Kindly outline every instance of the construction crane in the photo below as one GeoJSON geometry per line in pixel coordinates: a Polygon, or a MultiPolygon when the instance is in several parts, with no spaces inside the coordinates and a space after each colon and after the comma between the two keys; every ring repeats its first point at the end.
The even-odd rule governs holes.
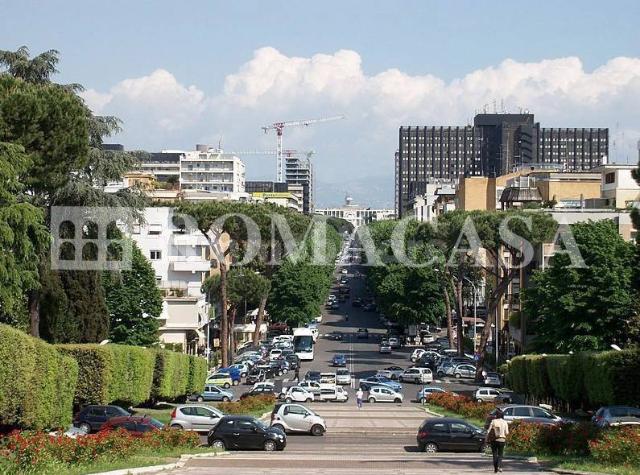
{"type": "Polygon", "coordinates": [[[276,164],[277,168],[276,173],[276,182],[284,182],[284,162],[283,155],[284,157],[283,142],[283,132],[286,127],[307,126],[318,123],[345,119],[344,115],[323,118],[302,120],[285,122],[276,122],[270,125],[261,127],[266,134],[271,130],[275,130],[277,139],[276,156],[276,164]]]}

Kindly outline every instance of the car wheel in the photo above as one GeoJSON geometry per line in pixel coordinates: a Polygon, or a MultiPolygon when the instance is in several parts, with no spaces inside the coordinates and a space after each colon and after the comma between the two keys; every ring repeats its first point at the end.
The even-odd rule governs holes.
{"type": "Polygon", "coordinates": [[[398,375],[394,374],[391,374],[391,378],[389,379],[394,380],[398,380],[399,376],[398,378],[398,375]]]}
{"type": "Polygon", "coordinates": [[[233,383],[234,387],[235,386],[239,384],[239,381],[238,380],[234,380],[233,383]]]}
{"type": "Polygon", "coordinates": [[[424,451],[427,453],[434,453],[438,452],[438,448],[437,444],[432,442],[429,442],[424,445],[424,451]]]}
{"type": "Polygon", "coordinates": [[[305,402],[307,403],[311,403],[312,402],[312,398],[307,398],[305,402]]]}
{"type": "Polygon", "coordinates": [[[230,384],[228,383],[224,383],[223,387],[226,389],[228,389],[230,386],[230,384]]]}
{"type": "Polygon", "coordinates": [[[242,373],[241,372],[241,377],[244,378],[246,378],[247,374],[246,372],[242,373]]]}
{"type": "Polygon", "coordinates": [[[322,436],[324,432],[324,428],[320,425],[318,424],[316,424],[312,426],[311,430],[311,434],[314,436],[322,436]]]}
{"type": "Polygon", "coordinates": [[[425,397],[421,397],[423,398],[420,398],[419,402],[422,404],[425,404],[427,400],[425,397]]]}
{"type": "Polygon", "coordinates": [[[275,424],[270,427],[281,430],[284,433],[286,433],[284,426],[280,424],[275,424]]]}
{"type": "Polygon", "coordinates": [[[215,439],[210,445],[210,446],[219,450],[225,450],[225,444],[223,440],[219,439],[215,439]]]}
{"type": "Polygon", "coordinates": [[[419,378],[415,378],[414,381],[415,384],[419,384],[421,382],[419,378]]]}
{"type": "Polygon", "coordinates": [[[91,432],[91,426],[87,423],[81,423],[78,427],[84,432],[88,434],[91,432]]]}
{"type": "Polygon", "coordinates": [[[293,400],[289,397],[287,397],[286,399],[285,397],[285,402],[287,403],[291,403],[292,401],[293,400]]]}
{"type": "Polygon", "coordinates": [[[395,398],[394,401],[394,403],[398,404],[402,403],[402,400],[399,398],[395,398]]]}
{"type": "Polygon", "coordinates": [[[368,400],[369,403],[375,403],[376,401],[374,397],[369,397],[368,400]]]}
{"type": "Polygon", "coordinates": [[[203,402],[204,400],[202,396],[198,396],[197,398],[197,402],[203,402]]]}
{"type": "Polygon", "coordinates": [[[483,401],[483,400],[479,398],[475,401],[478,403],[482,403],[483,401]]]}
{"type": "Polygon", "coordinates": [[[459,373],[455,373],[455,375],[454,375],[456,379],[460,379],[461,378],[461,374],[459,373]]]}
{"type": "Polygon", "coordinates": [[[173,424],[170,426],[172,429],[179,430],[183,430],[183,427],[181,425],[177,424],[173,424]]]}
{"type": "Polygon", "coordinates": [[[438,377],[442,378],[444,375],[445,374],[441,371],[438,371],[437,374],[438,377]]]}
{"type": "Polygon", "coordinates": [[[401,376],[398,377],[399,382],[404,382],[404,378],[401,376]]]}
{"type": "Polygon", "coordinates": [[[268,452],[275,451],[276,447],[276,446],[275,442],[271,440],[267,440],[264,444],[264,450],[268,452]]]}
{"type": "Polygon", "coordinates": [[[225,396],[222,399],[223,402],[228,402],[230,401],[229,397],[225,396]]]}

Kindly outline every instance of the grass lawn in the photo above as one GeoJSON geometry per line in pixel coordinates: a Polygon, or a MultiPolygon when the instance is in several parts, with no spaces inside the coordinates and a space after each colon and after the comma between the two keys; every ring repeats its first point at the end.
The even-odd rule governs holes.
{"type": "Polygon", "coordinates": [[[431,404],[427,404],[422,407],[434,413],[438,414],[445,417],[451,417],[456,418],[463,419],[472,424],[482,429],[484,428],[485,421],[483,420],[472,418],[467,418],[457,413],[448,410],[436,405],[431,404]]]}
{"type": "MultiPolygon", "coordinates": [[[[191,449],[150,449],[127,458],[114,460],[103,460],[88,464],[74,465],[59,464],[53,465],[49,465],[41,470],[35,471],[28,471],[29,475],[81,475],[108,471],[129,468],[141,467],[166,464],[176,462],[181,455],[186,454],[197,454],[202,453],[215,454],[216,450],[206,447],[191,449]]],[[[4,459],[0,461],[0,474],[4,475],[15,474],[17,475],[25,472],[16,472],[4,459]]]]}
{"type": "Polygon", "coordinates": [[[640,471],[640,467],[608,466],[595,461],[590,457],[551,456],[537,456],[540,462],[548,466],[555,468],[606,474],[619,475],[637,475],[640,471]]]}

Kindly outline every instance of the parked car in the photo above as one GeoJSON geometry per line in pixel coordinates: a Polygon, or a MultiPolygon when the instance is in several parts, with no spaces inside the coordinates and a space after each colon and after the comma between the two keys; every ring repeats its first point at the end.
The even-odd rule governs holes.
{"type": "Polygon", "coordinates": [[[348,393],[340,386],[327,384],[322,386],[321,384],[320,393],[316,400],[327,402],[347,402],[349,398],[348,393]]]}
{"type": "Polygon", "coordinates": [[[352,301],[352,306],[355,307],[362,307],[362,299],[358,298],[357,298],[352,301]]]}
{"type": "Polygon", "coordinates": [[[605,406],[600,408],[599,408],[592,418],[593,423],[599,427],[612,427],[632,425],[640,425],[640,409],[635,407],[625,406],[605,406]]]}
{"type": "Polygon", "coordinates": [[[275,405],[271,415],[271,427],[279,429],[285,432],[308,432],[315,436],[322,436],[326,431],[326,423],[323,418],[311,410],[300,404],[279,403],[275,405]]]}
{"type": "Polygon", "coordinates": [[[494,418],[498,410],[502,410],[505,420],[509,423],[517,420],[519,421],[547,425],[557,425],[563,423],[574,422],[562,418],[541,407],[525,405],[502,405],[490,412],[485,421],[485,429],[487,429],[494,418]]]}
{"type": "Polygon", "coordinates": [[[335,367],[345,367],[347,364],[347,359],[345,355],[343,354],[336,354],[335,356],[334,354],[332,361],[332,365],[335,367]]]}
{"type": "Polygon", "coordinates": [[[209,401],[221,401],[225,402],[233,400],[234,395],[231,391],[225,390],[213,385],[206,384],[202,392],[198,393],[194,393],[189,396],[187,400],[200,402],[209,401]]]}
{"type": "Polygon", "coordinates": [[[381,402],[387,402],[402,403],[403,399],[403,395],[389,387],[379,386],[373,386],[368,390],[368,394],[367,398],[368,402],[372,403],[381,402]]]}
{"type": "Polygon", "coordinates": [[[300,361],[299,357],[295,354],[288,354],[285,356],[285,360],[289,365],[289,370],[294,370],[300,367],[300,361]]]}
{"type": "Polygon", "coordinates": [[[144,433],[161,430],[164,426],[164,424],[151,417],[143,416],[124,416],[120,417],[114,417],[110,419],[102,426],[101,431],[109,431],[121,428],[127,430],[133,437],[141,437],[144,433]]]}
{"type": "Polygon", "coordinates": [[[176,429],[200,432],[207,432],[218,424],[224,414],[216,408],[204,405],[178,405],[171,411],[169,426],[176,429]]]}
{"type": "Polygon", "coordinates": [[[426,403],[432,394],[442,393],[446,393],[446,391],[439,387],[425,387],[417,392],[416,400],[422,404],[426,403]]]}
{"type": "Polygon", "coordinates": [[[488,372],[484,377],[484,385],[487,386],[501,387],[502,384],[501,379],[499,374],[494,372],[488,372]]]}
{"type": "Polygon", "coordinates": [[[319,383],[322,384],[328,384],[335,385],[336,383],[336,373],[334,372],[322,372],[320,378],[319,383]]]}
{"type": "Polygon", "coordinates": [[[287,389],[280,395],[280,399],[281,399],[288,403],[295,402],[313,402],[315,398],[313,393],[304,388],[300,386],[292,386],[287,389]]]}
{"type": "Polygon", "coordinates": [[[255,368],[251,370],[247,376],[246,380],[246,384],[254,384],[258,382],[265,381],[266,377],[266,373],[263,369],[257,368],[255,368]]]}
{"type": "Polygon", "coordinates": [[[312,370],[308,370],[304,377],[305,382],[306,381],[314,381],[319,382],[321,377],[321,373],[318,371],[312,370]]]}
{"type": "Polygon", "coordinates": [[[341,274],[346,275],[348,274],[348,270],[346,268],[342,268],[341,270],[341,274]]]}
{"type": "Polygon", "coordinates": [[[471,378],[475,378],[476,370],[475,366],[468,364],[461,364],[454,367],[453,374],[456,379],[464,378],[468,379],[471,378]]]}
{"type": "Polygon", "coordinates": [[[338,301],[333,301],[328,307],[329,309],[334,310],[338,310],[340,307],[340,305],[338,301]]]}
{"type": "Polygon", "coordinates": [[[241,381],[242,375],[242,371],[234,365],[227,367],[218,369],[217,373],[225,373],[229,375],[231,377],[233,386],[234,385],[238,385],[241,381]]]}
{"type": "Polygon", "coordinates": [[[376,374],[376,376],[380,376],[388,378],[392,380],[398,380],[399,376],[404,372],[404,369],[398,366],[390,366],[383,369],[384,370],[379,370],[376,374]]]}
{"type": "Polygon", "coordinates": [[[263,395],[271,395],[275,396],[275,390],[273,386],[262,386],[260,387],[252,388],[252,389],[242,394],[239,399],[242,400],[246,399],[248,397],[263,395]]]}
{"type": "Polygon", "coordinates": [[[405,370],[399,375],[399,381],[404,382],[412,382],[418,384],[427,384],[433,382],[433,374],[429,368],[423,368],[413,367],[405,370]]]}
{"type": "Polygon", "coordinates": [[[440,451],[481,452],[484,450],[486,434],[485,431],[461,419],[447,418],[428,418],[423,423],[418,430],[417,439],[418,450],[429,453],[434,453],[440,451]]]}
{"type": "Polygon", "coordinates": [[[396,349],[400,347],[400,341],[398,337],[390,337],[388,340],[390,345],[392,349],[396,349]]]}
{"type": "Polygon", "coordinates": [[[357,331],[357,338],[360,339],[368,339],[369,335],[369,332],[367,328],[359,328],[357,331]]]}
{"type": "Polygon", "coordinates": [[[221,420],[208,434],[208,445],[220,450],[239,449],[263,449],[266,451],[283,450],[286,446],[286,434],[281,429],[269,427],[257,419],[249,416],[225,416],[221,420]]]}
{"type": "Polygon", "coordinates": [[[319,396],[320,394],[321,386],[319,382],[318,381],[304,380],[306,381],[302,381],[297,385],[305,389],[314,394],[314,396],[319,396]]]}
{"type": "Polygon", "coordinates": [[[392,349],[390,344],[389,344],[388,340],[384,339],[380,342],[379,347],[379,353],[382,354],[388,354],[392,353],[392,349]]]}
{"type": "Polygon", "coordinates": [[[426,351],[425,349],[419,348],[413,351],[410,357],[410,361],[412,362],[416,362],[426,351]]]}
{"type": "Polygon", "coordinates": [[[401,384],[386,377],[382,376],[373,376],[368,378],[362,379],[360,381],[360,388],[364,391],[368,391],[370,387],[382,385],[390,388],[398,392],[402,390],[402,386],[401,384]]]}
{"type": "Polygon", "coordinates": [[[473,398],[475,400],[478,402],[490,402],[511,403],[511,397],[506,394],[502,394],[499,390],[492,388],[478,388],[475,392],[473,398]]]}
{"type": "Polygon", "coordinates": [[[127,411],[119,406],[113,405],[89,405],[82,408],[73,418],[73,425],[81,429],[87,433],[95,432],[99,431],[108,420],[115,417],[131,416],[130,412],[127,411]]]}
{"type": "Polygon", "coordinates": [[[275,360],[279,358],[282,354],[282,349],[280,348],[273,348],[269,353],[269,360],[275,360]]]}
{"type": "Polygon", "coordinates": [[[344,368],[336,370],[336,384],[345,385],[350,385],[351,383],[351,374],[348,369],[344,368]]]}
{"type": "Polygon", "coordinates": [[[229,373],[218,372],[208,377],[205,382],[206,385],[213,385],[225,388],[226,389],[230,388],[231,386],[235,384],[232,378],[229,373]]]}

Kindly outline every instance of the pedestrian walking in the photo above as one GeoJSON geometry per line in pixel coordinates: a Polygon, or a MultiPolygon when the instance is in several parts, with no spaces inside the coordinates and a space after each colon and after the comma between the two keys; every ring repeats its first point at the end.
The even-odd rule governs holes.
{"type": "Polygon", "coordinates": [[[292,381],[295,380],[299,382],[300,380],[299,372],[300,370],[299,365],[295,367],[294,379],[293,377],[292,381]]]}
{"type": "Polygon", "coordinates": [[[498,408],[495,417],[491,422],[486,437],[486,442],[490,443],[492,452],[494,469],[494,473],[503,472],[501,467],[506,442],[506,438],[509,432],[508,425],[504,418],[503,412],[498,408]]]}
{"type": "Polygon", "coordinates": [[[363,392],[361,388],[359,388],[356,394],[356,400],[358,409],[362,409],[363,397],[363,392]]]}

